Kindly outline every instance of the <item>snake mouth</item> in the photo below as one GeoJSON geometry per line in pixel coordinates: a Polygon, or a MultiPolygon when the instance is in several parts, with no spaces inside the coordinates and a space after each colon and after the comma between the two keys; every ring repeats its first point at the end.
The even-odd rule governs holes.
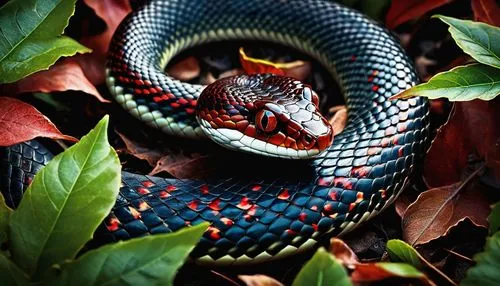
{"type": "Polygon", "coordinates": [[[227,128],[212,128],[209,122],[201,118],[199,121],[201,127],[206,133],[210,134],[213,141],[226,148],[237,151],[241,151],[249,153],[258,154],[270,157],[274,157],[288,159],[310,159],[320,154],[323,151],[317,148],[312,148],[308,150],[297,150],[293,148],[289,148],[282,146],[278,146],[273,144],[244,134],[236,130],[227,128]]]}

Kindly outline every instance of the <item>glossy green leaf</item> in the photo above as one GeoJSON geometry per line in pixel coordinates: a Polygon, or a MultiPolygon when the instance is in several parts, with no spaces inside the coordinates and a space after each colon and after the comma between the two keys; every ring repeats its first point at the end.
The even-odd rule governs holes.
{"type": "Polygon", "coordinates": [[[376,266],[381,268],[395,276],[407,278],[412,278],[421,279],[425,277],[425,276],[422,272],[418,271],[415,267],[409,264],[405,263],[395,263],[379,262],[381,263],[376,263],[376,266]]]}
{"type": "Polygon", "coordinates": [[[0,194],[0,245],[8,240],[8,225],[10,216],[12,212],[12,210],[6,205],[5,200],[2,194],[0,194]]]}
{"type": "Polygon", "coordinates": [[[76,0],[12,0],[0,8],[0,83],[15,82],[35,72],[49,68],[53,64],[62,56],[69,56],[79,53],[91,52],[90,50],[71,38],[61,35],[68,24],[69,19],[74,13],[76,0]]]}
{"type": "Polygon", "coordinates": [[[335,285],[341,286],[346,285],[352,285],[346,271],[340,263],[330,254],[323,248],[320,248],[308,262],[303,267],[296,277],[292,285],[295,286],[306,286],[315,285],[319,286],[324,285],[324,286],[335,285]]]}
{"type": "Polygon", "coordinates": [[[498,231],[500,231],[500,202],[499,202],[494,205],[490,214],[488,217],[489,226],[489,230],[490,234],[492,234],[498,231]]]}
{"type": "Polygon", "coordinates": [[[456,43],[464,52],[468,54],[476,60],[481,63],[495,67],[500,69],[500,28],[483,23],[457,19],[440,15],[433,16],[438,18],[450,26],[449,30],[456,43]]]}
{"type": "Polygon", "coordinates": [[[14,262],[7,257],[4,252],[0,251],[0,279],[1,285],[28,285],[29,278],[27,274],[26,274],[14,264],[14,262]]]}
{"type": "Polygon", "coordinates": [[[396,239],[392,239],[387,242],[387,251],[391,260],[397,262],[405,262],[415,267],[420,268],[423,266],[419,257],[421,257],[416,250],[411,246],[405,242],[401,240],[396,239]]]}
{"type": "Polygon", "coordinates": [[[114,204],[120,185],[120,171],[121,167],[116,152],[108,143],[107,136],[108,116],[105,116],[89,134],[83,137],[80,142],[67,149],[50,161],[48,165],[41,169],[24,195],[19,206],[10,217],[10,250],[16,263],[29,274],[41,273],[54,263],[58,263],[66,259],[72,259],[87,241],[90,240],[95,230],[109,212],[114,204]]]}
{"type": "Polygon", "coordinates": [[[415,96],[424,96],[432,99],[445,97],[451,101],[468,101],[476,99],[490,100],[496,97],[500,92],[500,69],[495,68],[484,64],[473,64],[465,66],[460,66],[448,71],[437,74],[426,83],[420,84],[402,92],[391,99],[402,98],[407,98],[415,96]]]}
{"type": "Polygon", "coordinates": [[[185,228],[173,233],[152,235],[107,245],[95,250],[89,251],[76,260],[61,265],[60,275],[49,281],[48,285],[168,285],[172,285],[176,272],[183,264],[188,255],[209,225],[205,223],[193,227],[185,228]]]}
{"type": "Polygon", "coordinates": [[[496,232],[493,236],[487,238],[486,244],[484,252],[477,254],[473,259],[478,263],[469,269],[464,280],[462,281],[461,286],[469,285],[494,286],[500,285],[500,232],[496,232]]]}

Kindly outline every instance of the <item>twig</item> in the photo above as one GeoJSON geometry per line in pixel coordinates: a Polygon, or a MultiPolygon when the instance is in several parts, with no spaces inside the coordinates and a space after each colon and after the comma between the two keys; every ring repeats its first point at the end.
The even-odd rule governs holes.
{"type": "Polygon", "coordinates": [[[470,259],[470,258],[461,254],[449,249],[444,248],[444,250],[460,258],[462,258],[462,259],[467,261],[470,262],[474,263],[474,260],[470,259]]]}
{"type": "Polygon", "coordinates": [[[220,273],[213,270],[210,270],[210,272],[228,281],[232,284],[237,286],[241,286],[242,285],[238,283],[232,279],[220,273]]]}

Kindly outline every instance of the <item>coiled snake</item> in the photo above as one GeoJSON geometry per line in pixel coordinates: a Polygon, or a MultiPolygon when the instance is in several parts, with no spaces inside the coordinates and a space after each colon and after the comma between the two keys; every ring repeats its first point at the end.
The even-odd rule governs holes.
{"type": "MultiPolygon", "coordinates": [[[[95,239],[106,242],[150,234],[169,232],[205,221],[212,223],[191,255],[201,262],[224,264],[252,263],[289,255],[312,247],[319,240],[346,232],[379,212],[394,200],[407,183],[417,160],[424,152],[428,139],[428,105],[425,99],[389,100],[391,96],[415,84],[418,80],[411,63],[396,40],[386,30],[357,12],[331,2],[320,0],[262,0],[258,1],[194,0],[151,0],[125,18],[116,32],[110,48],[107,70],[107,83],[115,99],[128,111],[148,124],[171,134],[187,137],[205,136],[202,128],[215,135],[215,141],[230,148],[285,157],[301,158],[316,155],[306,163],[305,171],[314,173],[305,180],[250,180],[232,179],[213,181],[167,179],[122,172],[123,185],[113,210],[95,234],[95,239]],[[207,89],[208,99],[199,99],[203,86],[184,83],[165,75],[163,69],[172,57],[187,48],[204,43],[223,40],[261,40],[290,46],[315,58],[329,70],[341,86],[349,113],[348,125],[334,140],[332,146],[328,123],[317,114],[316,97],[309,87],[292,79],[281,80],[269,75],[225,79],[207,89]]],[[[11,205],[17,204],[22,193],[22,186],[35,171],[33,167],[45,164],[51,158],[44,147],[35,142],[28,142],[2,150],[2,191],[11,205]]]]}

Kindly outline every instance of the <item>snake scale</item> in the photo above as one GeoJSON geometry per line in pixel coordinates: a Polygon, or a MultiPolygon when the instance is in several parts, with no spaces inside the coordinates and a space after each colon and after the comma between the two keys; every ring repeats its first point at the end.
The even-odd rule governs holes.
{"type": "MultiPolygon", "coordinates": [[[[195,116],[197,99],[205,87],[181,82],[166,75],[163,70],[170,59],[185,49],[204,43],[228,40],[256,40],[277,43],[294,48],[316,59],[330,71],[341,87],[349,113],[347,127],[334,138],[332,145],[304,165],[305,177],[296,180],[242,179],[231,178],[205,181],[168,179],[123,172],[120,193],[113,210],[95,233],[95,240],[104,243],[150,234],[170,232],[206,221],[212,223],[191,255],[200,263],[237,264],[262,262],[312,248],[320,240],[344,233],[378,213],[394,200],[408,182],[417,161],[424,154],[429,138],[429,109],[426,99],[388,100],[391,96],[417,83],[418,79],[410,61],[398,43],[387,30],[355,11],[331,2],[319,0],[264,0],[256,1],[152,0],[144,3],[124,20],[116,32],[110,48],[107,70],[107,83],[115,99],[128,111],[148,124],[169,133],[189,137],[205,136],[195,116]]],[[[40,143],[32,141],[0,150],[2,192],[11,206],[18,205],[23,190],[39,168],[52,157],[40,143]]],[[[264,130],[275,123],[266,117],[264,130]]]]}

